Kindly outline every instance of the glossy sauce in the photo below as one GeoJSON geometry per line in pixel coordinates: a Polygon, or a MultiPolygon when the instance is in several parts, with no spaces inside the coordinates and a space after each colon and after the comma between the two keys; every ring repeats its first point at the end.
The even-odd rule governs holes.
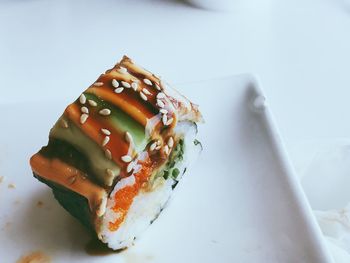
{"type": "Polygon", "coordinates": [[[92,182],[81,172],[77,169],[73,167],[66,164],[58,159],[49,159],[38,153],[33,156],[30,160],[30,164],[34,172],[39,175],[43,178],[52,182],[62,185],[66,188],[79,194],[87,198],[91,210],[94,211],[100,206],[102,199],[106,198],[107,194],[105,190],[92,182]]]}
{"type": "MultiPolygon", "coordinates": [[[[148,85],[143,82],[143,77],[138,78],[134,75],[130,75],[128,71],[128,74],[121,74],[114,70],[107,75],[102,76],[97,80],[104,83],[103,87],[108,88],[113,91],[115,89],[112,84],[112,80],[115,79],[119,81],[119,87],[124,87],[124,91],[116,95],[121,95],[126,94],[127,100],[132,104],[138,107],[141,112],[148,113],[145,111],[146,107],[150,107],[144,102],[149,102],[149,100],[145,101],[139,96],[139,92],[145,87],[151,94],[146,94],[148,98],[153,97],[158,93],[158,90],[153,86],[148,85]],[[137,88],[136,92],[133,88],[127,88],[123,86],[122,81],[128,82],[130,85],[133,81],[137,83],[137,88]]],[[[147,110],[157,112],[157,108],[154,105],[147,110]]]]}
{"type": "Polygon", "coordinates": [[[80,107],[76,104],[70,104],[66,109],[65,114],[67,118],[74,122],[76,126],[82,130],[86,135],[102,147],[102,142],[105,136],[101,131],[102,128],[105,128],[111,131],[110,139],[108,143],[104,148],[111,150],[112,157],[115,163],[122,167],[126,164],[122,162],[120,158],[124,155],[128,153],[129,145],[124,139],[124,134],[120,134],[107,120],[101,120],[109,118],[106,116],[96,116],[100,113],[96,112],[91,112],[89,117],[84,124],[80,124],[80,115],[81,117],[80,107]]]}

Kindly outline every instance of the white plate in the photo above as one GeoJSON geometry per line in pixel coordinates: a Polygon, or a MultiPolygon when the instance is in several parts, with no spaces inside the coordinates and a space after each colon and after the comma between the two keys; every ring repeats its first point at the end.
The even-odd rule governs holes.
{"type": "Polygon", "coordinates": [[[22,255],[34,250],[40,250],[51,256],[54,262],[177,262],[293,262],[322,263],[331,261],[323,243],[321,235],[287,158],[280,139],[272,120],[270,110],[254,99],[262,95],[255,81],[248,75],[182,85],[178,89],[199,104],[206,120],[206,124],[200,127],[201,138],[204,150],[200,158],[179,184],[173,199],[157,220],[142,236],[133,247],[121,253],[104,256],[88,256],[84,250],[84,245],[89,241],[89,236],[80,224],[71,217],[57,204],[48,188],[32,177],[28,162],[29,157],[47,142],[47,135],[50,127],[62,112],[66,102],[41,102],[1,106],[0,155],[0,174],[6,178],[0,186],[0,262],[13,263],[22,255]],[[8,189],[8,183],[15,183],[16,189],[8,189]],[[37,205],[37,201],[43,201],[42,207],[37,205]]]}

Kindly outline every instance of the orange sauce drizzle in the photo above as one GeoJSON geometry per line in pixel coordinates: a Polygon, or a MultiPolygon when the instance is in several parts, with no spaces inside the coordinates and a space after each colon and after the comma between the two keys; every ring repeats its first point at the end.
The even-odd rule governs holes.
{"type": "Polygon", "coordinates": [[[90,208],[93,212],[100,204],[102,199],[106,197],[107,195],[106,191],[92,182],[80,171],[74,167],[70,166],[63,162],[58,159],[49,159],[38,153],[31,157],[30,162],[32,169],[36,174],[45,179],[58,184],[62,185],[68,189],[77,193],[87,198],[89,202],[90,208]]]}

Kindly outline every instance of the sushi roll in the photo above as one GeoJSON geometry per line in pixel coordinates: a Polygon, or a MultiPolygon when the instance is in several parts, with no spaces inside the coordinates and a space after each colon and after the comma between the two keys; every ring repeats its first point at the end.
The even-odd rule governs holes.
{"type": "Polygon", "coordinates": [[[163,82],[160,78],[135,64],[125,55],[120,62],[103,74],[71,104],[69,105],[50,131],[48,144],[30,158],[30,164],[35,177],[52,188],[54,196],[63,207],[112,249],[116,250],[129,247],[140,234],[144,230],[157,218],[169,199],[174,189],[186,170],[190,162],[202,150],[200,142],[196,139],[198,123],[203,121],[197,106],[163,82]]]}

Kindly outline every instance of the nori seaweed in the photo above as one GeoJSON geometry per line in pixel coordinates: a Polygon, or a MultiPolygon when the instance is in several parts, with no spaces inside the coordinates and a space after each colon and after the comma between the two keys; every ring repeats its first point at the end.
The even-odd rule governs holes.
{"type": "Polygon", "coordinates": [[[84,197],[70,190],[63,187],[58,184],[54,183],[43,178],[34,173],[33,173],[35,178],[49,186],[52,190],[55,198],[66,211],[77,219],[91,232],[96,233],[94,221],[95,219],[91,212],[89,207],[88,200],[84,197]]]}
{"type": "Polygon", "coordinates": [[[100,185],[96,179],[96,175],[94,175],[92,170],[90,166],[90,163],[87,157],[83,153],[78,150],[72,145],[63,140],[58,139],[54,138],[50,138],[48,145],[42,148],[39,152],[44,156],[50,159],[56,158],[81,171],[86,174],[87,177],[96,184],[100,185]]]}
{"type": "MultiPolygon", "coordinates": [[[[55,198],[65,210],[79,221],[92,233],[97,235],[95,222],[96,218],[91,212],[89,206],[88,201],[85,197],[62,186],[53,182],[46,180],[33,172],[35,178],[49,186],[52,190],[55,198]]],[[[90,172],[87,164],[86,157],[69,144],[63,141],[55,139],[51,139],[49,145],[50,147],[46,146],[41,149],[40,153],[49,158],[56,157],[83,171],[90,172]]],[[[174,180],[172,187],[173,190],[177,187],[178,181],[174,180]]],[[[197,147],[198,143],[202,149],[202,144],[197,140],[194,143],[197,147]]],[[[183,149],[183,140],[178,144],[183,149]]],[[[158,214],[150,223],[152,224],[158,216],[158,214]]],[[[181,173],[185,175],[187,168],[181,173]]],[[[180,154],[183,150],[181,148],[180,154]]],[[[162,208],[160,212],[164,209],[162,208]]]]}

